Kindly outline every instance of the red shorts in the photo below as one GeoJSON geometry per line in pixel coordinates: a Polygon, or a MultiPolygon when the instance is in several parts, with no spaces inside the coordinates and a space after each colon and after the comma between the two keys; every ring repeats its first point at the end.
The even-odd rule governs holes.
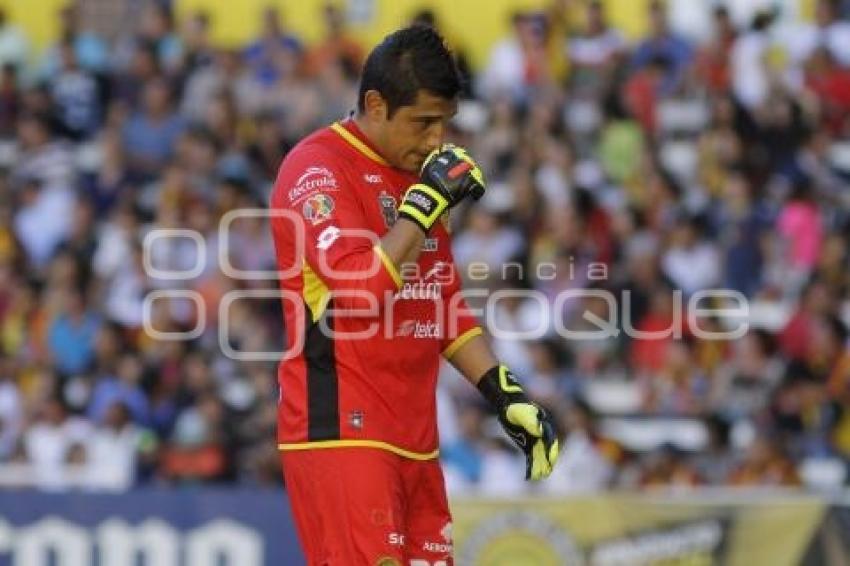
{"type": "Polygon", "coordinates": [[[442,472],[438,460],[415,461],[381,449],[356,447],[346,448],[314,449],[282,452],[282,461],[287,493],[308,566],[410,566],[452,566],[451,520],[442,472]]]}

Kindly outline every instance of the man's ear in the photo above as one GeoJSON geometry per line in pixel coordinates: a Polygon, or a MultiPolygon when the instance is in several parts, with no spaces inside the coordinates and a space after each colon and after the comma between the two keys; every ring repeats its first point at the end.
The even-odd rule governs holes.
{"type": "Polygon", "coordinates": [[[388,106],[385,100],[377,90],[371,89],[365,93],[364,101],[365,103],[364,107],[366,116],[371,120],[377,122],[385,120],[387,117],[388,106]]]}

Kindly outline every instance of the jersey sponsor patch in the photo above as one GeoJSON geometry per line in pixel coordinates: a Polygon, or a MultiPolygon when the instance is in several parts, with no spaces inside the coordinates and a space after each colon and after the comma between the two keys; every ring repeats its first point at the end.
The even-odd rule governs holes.
{"type": "Polygon", "coordinates": [[[406,320],[399,325],[394,336],[401,337],[412,337],[418,339],[425,339],[442,338],[442,331],[439,323],[431,321],[406,320]]]}
{"type": "Polygon", "coordinates": [[[403,286],[395,295],[396,298],[406,300],[423,300],[436,301],[442,299],[442,285],[438,282],[433,282],[420,281],[416,282],[405,282],[403,286]]]}
{"type": "Polygon", "coordinates": [[[304,203],[302,207],[303,216],[315,226],[329,219],[330,218],[335,206],[334,200],[329,196],[324,194],[317,194],[308,198],[304,203]]]}
{"type": "Polygon", "coordinates": [[[290,189],[288,195],[290,203],[295,203],[307,196],[319,191],[334,191],[339,189],[337,180],[331,171],[324,167],[312,166],[307,168],[303,174],[296,181],[294,187],[290,189]]]}
{"type": "Polygon", "coordinates": [[[435,542],[431,542],[425,541],[422,547],[422,550],[432,553],[444,554],[448,554],[452,552],[453,546],[452,544],[435,542]]]}

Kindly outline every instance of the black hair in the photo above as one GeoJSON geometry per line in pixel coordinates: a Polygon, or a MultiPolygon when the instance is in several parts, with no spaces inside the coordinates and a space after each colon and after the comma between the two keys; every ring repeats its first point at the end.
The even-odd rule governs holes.
{"type": "Polygon", "coordinates": [[[158,16],[163,18],[168,29],[170,30],[174,28],[175,22],[174,10],[171,7],[169,2],[157,1],[151,4],[158,16]]]}
{"type": "Polygon", "coordinates": [[[423,8],[416,12],[410,21],[414,24],[425,25],[436,28],[436,18],[435,14],[433,10],[429,8],[423,8]]]}
{"type": "Polygon", "coordinates": [[[665,12],[667,8],[667,3],[663,0],[652,0],[649,5],[649,11],[658,11],[665,12]]]}
{"type": "Polygon", "coordinates": [[[722,17],[727,19],[730,15],[728,8],[722,4],[717,4],[713,9],[713,16],[717,18],[722,17]]]}
{"type": "Polygon", "coordinates": [[[827,316],[827,324],[831,332],[838,342],[842,343],[846,342],[848,335],[848,331],[847,327],[841,319],[835,315],[827,316]]]}
{"type": "Polygon", "coordinates": [[[712,414],[707,417],[704,422],[707,430],[713,441],[717,443],[717,448],[727,448],[730,444],[732,428],[731,424],[726,419],[721,416],[716,414],[712,414]]]}
{"type": "Polygon", "coordinates": [[[209,12],[203,9],[199,9],[193,13],[192,18],[194,21],[200,24],[205,28],[209,28],[211,21],[211,16],[209,12]]]}
{"type": "Polygon", "coordinates": [[[53,122],[50,114],[45,111],[30,111],[22,114],[19,120],[31,123],[36,125],[44,131],[48,133],[52,133],[53,122]]]}
{"type": "Polygon", "coordinates": [[[773,23],[777,15],[775,11],[769,10],[761,10],[754,15],[751,25],[751,29],[755,31],[764,31],[773,23]]]}
{"type": "Polygon", "coordinates": [[[399,107],[413,104],[420,89],[447,99],[454,99],[461,90],[461,78],[453,55],[438,32],[429,26],[414,24],[389,34],[369,55],[364,66],[358,94],[358,112],[365,112],[365,95],[370,90],[376,90],[387,101],[389,119],[399,107]]]}
{"type": "Polygon", "coordinates": [[[788,200],[805,201],[811,201],[814,197],[814,190],[811,178],[807,175],[800,175],[795,181],[788,196],[788,200]]]}
{"type": "Polygon", "coordinates": [[[762,353],[767,356],[771,356],[776,353],[778,346],[776,337],[768,331],[763,329],[756,329],[752,331],[753,338],[754,336],[762,353]]]}
{"type": "Polygon", "coordinates": [[[673,67],[674,63],[668,55],[660,53],[658,53],[651,56],[648,62],[648,66],[654,68],[658,69],[663,72],[667,72],[673,67]]]}

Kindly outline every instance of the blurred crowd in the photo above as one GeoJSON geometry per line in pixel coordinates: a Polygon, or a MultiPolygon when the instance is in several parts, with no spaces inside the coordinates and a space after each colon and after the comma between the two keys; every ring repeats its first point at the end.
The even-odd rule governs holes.
{"type": "MultiPolygon", "coordinates": [[[[453,45],[468,81],[450,137],[469,148],[487,173],[489,190],[483,201],[451,213],[455,257],[470,289],[479,289],[495,350],[568,431],[560,464],[549,481],[536,488],[558,494],[655,487],[686,489],[703,485],[836,487],[846,482],[850,453],[850,269],[850,24],[840,1],[818,0],[813,21],[791,21],[764,11],[741,23],[719,4],[703,41],[676,32],[663,2],[647,2],[649,29],[633,41],[607,23],[604,1],[556,0],[544,11],[513,13],[510,34],[492,47],[487,64],[473,70],[460,42],[453,45]],[[727,336],[746,322],[744,335],[727,336]]],[[[233,211],[264,208],[281,158],[306,133],[347,115],[355,104],[358,73],[368,48],[349,35],[343,10],[323,6],[324,38],[307,44],[273,7],[261,11],[262,34],[240,49],[216,46],[210,38],[215,21],[202,11],[177,19],[167,3],[113,2],[128,8],[118,33],[100,32],[73,2],[59,13],[60,40],[37,54],[22,30],[0,18],[0,486],[120,490],[141,484],[220,482],[266,485],[281,482],[275,440],[277,391],[275,355],[282,345],[282,317],[274,278],[243,277],[247,271],[276,270],[270,231],[263,218],[233,211]]],[[[528,491],[520,455],[509,446],[474,389],[446,365],[438,391],[443,462],[450,490],[514,496],[528,491]]],[[[425,9],[410,18],[439,28],[443,23],[425,9]]]]}

